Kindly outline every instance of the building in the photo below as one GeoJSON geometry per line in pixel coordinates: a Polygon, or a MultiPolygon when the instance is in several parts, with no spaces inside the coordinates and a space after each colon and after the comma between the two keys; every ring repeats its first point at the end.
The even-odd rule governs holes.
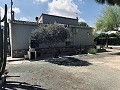
{"type": "MultiPolygon", "coordinates": [[[[68,25],[69,29],[70,37],[70,45],[73,46],[92,46],[94,43],[92,32],[92,28],[90,27],[81,27],[77,25],[77,23],[78,21],[74,19],[68,18],[57,16],[50,15],[44,14],[45,15],[41,15],[43,23],[42,21],[41,23],[39,18],[38,21],[39,22],[31,22],[25,21],[13,20],[9,20],[9,24],[10,30],[9,28],[10,35],[9,33],[10,37],[10,41],[11,51],[11,56],[14,57],[23,57],[29,49],[29,41],[31,34],[31,32],[37,28],[38,26],[42,25],[46,25],[50,22],[48,21],[50,20],[51,23],[52,19],[48,19],[47,21],[48,16],[53,18],[53,23],[56,19],[57,21],[56,17],[59,18],[63,19],[61,20],[67,19],[67,21],[67,22],[62,22],[64,21],[58,22],[64,25],[68,25]],[[73,24],[68,22],[70,19],[70,21],[71,23],[73,19],[73,24]],[[54,18],[55,16],[55,20],[54,18]]],[[[60,46],[64,47],[67,45],[64,43],[61,45],[60,46]]],[[[58,21],[60,21],[59,19],[58,21]]]]}
{"type": "Polygon", "coordinates": [[[39,18],[38,16],[37,22],[38,20],[38,23],[48,24],[52,24],[57,23],[61,24],[74,25],[78,25],[78,18],[75,19],[73,18],[64,17],[52,15],[46,14],[42,14],[39,18]]]}

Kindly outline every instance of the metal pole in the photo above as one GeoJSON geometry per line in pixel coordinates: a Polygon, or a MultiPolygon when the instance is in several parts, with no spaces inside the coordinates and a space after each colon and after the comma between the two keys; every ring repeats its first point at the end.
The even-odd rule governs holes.
{"type": "Polygon", "coordinates": [[[12,20],[12,11],[13,1],[11,0],[11,22],[12,20]]]}
{"type": "Polygon", "coordinates": [[[2,37],[1,42],[2,40],[1,47],[2,45],[1,49],[2,47],[1,54],[1,60],[0,65],[1,63],[0,68],[0,78],[4,72],[6,66],[7,52],[7,6],[5,3],[5,14],[2,20],[0,20],[0,22],[4,22],[4,30],[1,30],[1,27],[0,30],[2,31],[0,35],[2,36],[1,39],[2,37]]]}
{"type": "MultiPolygon", "coordinates": [[[[2,34],[1,25],[1,21],[0,24],[0,63],[2,59],[1,55],[2,51],[2,34]]],[[[1,7],[0,9],[0,22],[1,20],[1,7]]]]}
{"type": "MultiPolygon", "coordinates": [[[[1,67],[2,65],[3,59],[3,28],[2,30],[3,26],[2,28],[1,23],[0,21],[0,65],[1,67]]],[[[1,8],[0,10],[0,20],[1,20],[1,8]]],[[[1,72],[2,68],[2,67],[0,69],[1,72]]]]}

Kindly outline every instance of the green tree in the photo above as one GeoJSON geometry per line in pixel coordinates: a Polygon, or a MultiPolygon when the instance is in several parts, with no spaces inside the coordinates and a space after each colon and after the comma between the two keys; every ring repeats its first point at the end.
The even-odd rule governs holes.
{"type": "Polygon", "coordinates": [[[78,22],[79,27],[80,26],[89,27],[87,23],[85,22],[78,22]]]}
{"type": "MultiPolygon", "coordinates": [[[[96,31],[106,32],[112,30],[118,30],[120,23],[120,6],[119,8],[116,4],[115,6],[106,6],[102,12],[100,16],[97,20],[96,23],[96,31]]],[[[109,38],[107,37],[108,35],[106,35],[106,39],[107,39],[109,38]]],[[[107,42],[106,45],[108,46],[107,42]]],[[[107,41],[109,40],[105,40],[107,41]]]]}
{"type": "Polygon", "coordinates": [[[100,30],[105,31],[114,30],[118,29],[120,22],[120,7],[116,6],[106,6],[99,17],[96,22],[96,30],[100,30]]]}
{"type": "Polygon", "coordinates": [[[61,42],[65,42],[65,41],[68,37],[69,34],[67,30],[69,30],[62,25],[56,24],[52,24],[45,26],[41,26],[37,29],[32,32],[31,38],[35,39],[39,44],[45,44],[49,46],[49,49],[53,49],[49,51],[53,51],[51,52],[54,53],[54,54],[57,58],[56,53],[57,52],[55,48],[57,43],[61,42]]]}
{"type": "Polygon", "coordinates": [[[115,5],[115,4],[120,6],[120,0],[94,0],[97,2],[103,4],[107,3],[107,4],[111,5],[115,5]]]}

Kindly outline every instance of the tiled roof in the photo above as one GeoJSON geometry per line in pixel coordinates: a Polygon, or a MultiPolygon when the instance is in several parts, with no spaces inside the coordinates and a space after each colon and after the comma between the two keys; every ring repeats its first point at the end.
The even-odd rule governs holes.
{"type": "MultiPolygon", "coordinates": [[[[15,20],[13,20],[12,23],[22,24],[33,25],[47,25],[49,24],[44,24],[35,22],[27,21],[15,20]]],[[[68,27],[76,28],[85,29],[94,29],[91,27],[87,27],[74,25],[68,25],[68,27]]],[[[10,22],[11,22],[11,20],[7,20],[10,22]]],[[[60,24],[63,25],[65,24],[60,24]]]]}
{"type": "MultiPolygon", "coordinates": [[[[25,21],[17,20],[13,20],[12,23],[25,24],[34,25],[38,25],[38,23],[37,22],[25,21]]],[[[7,20],[10,22],[11,22],[11,20],[7,20]]]]}

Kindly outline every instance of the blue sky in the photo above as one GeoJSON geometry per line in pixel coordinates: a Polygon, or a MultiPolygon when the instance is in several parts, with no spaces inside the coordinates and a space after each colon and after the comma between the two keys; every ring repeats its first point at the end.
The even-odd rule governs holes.
{"type": "MultiPolygon", "coordinates": [[[[35,21],[35,17],[38,16],[39,16],[43,13],[51,14],[55,15],[64,16],[68,17],[75,18],[78,16],[79,17],[79,21],[83,21],[87,22],[89,26],[95,26],[95,23],[97,18],[103,9],[104,5],[101,5],[95,2],[95,0],[13,0],[13,10],[14,10],[16,14],[15,13],[15,18],[21,20],[35,21]]],[[[10,18],[10,8],[9,10],[10,6],[10,1],[12,0],[0,0],[0,6],[2,14],[3,17],[3,12],[4,4],[7,4],[8,6],[8,18],[10,18]]]]}

